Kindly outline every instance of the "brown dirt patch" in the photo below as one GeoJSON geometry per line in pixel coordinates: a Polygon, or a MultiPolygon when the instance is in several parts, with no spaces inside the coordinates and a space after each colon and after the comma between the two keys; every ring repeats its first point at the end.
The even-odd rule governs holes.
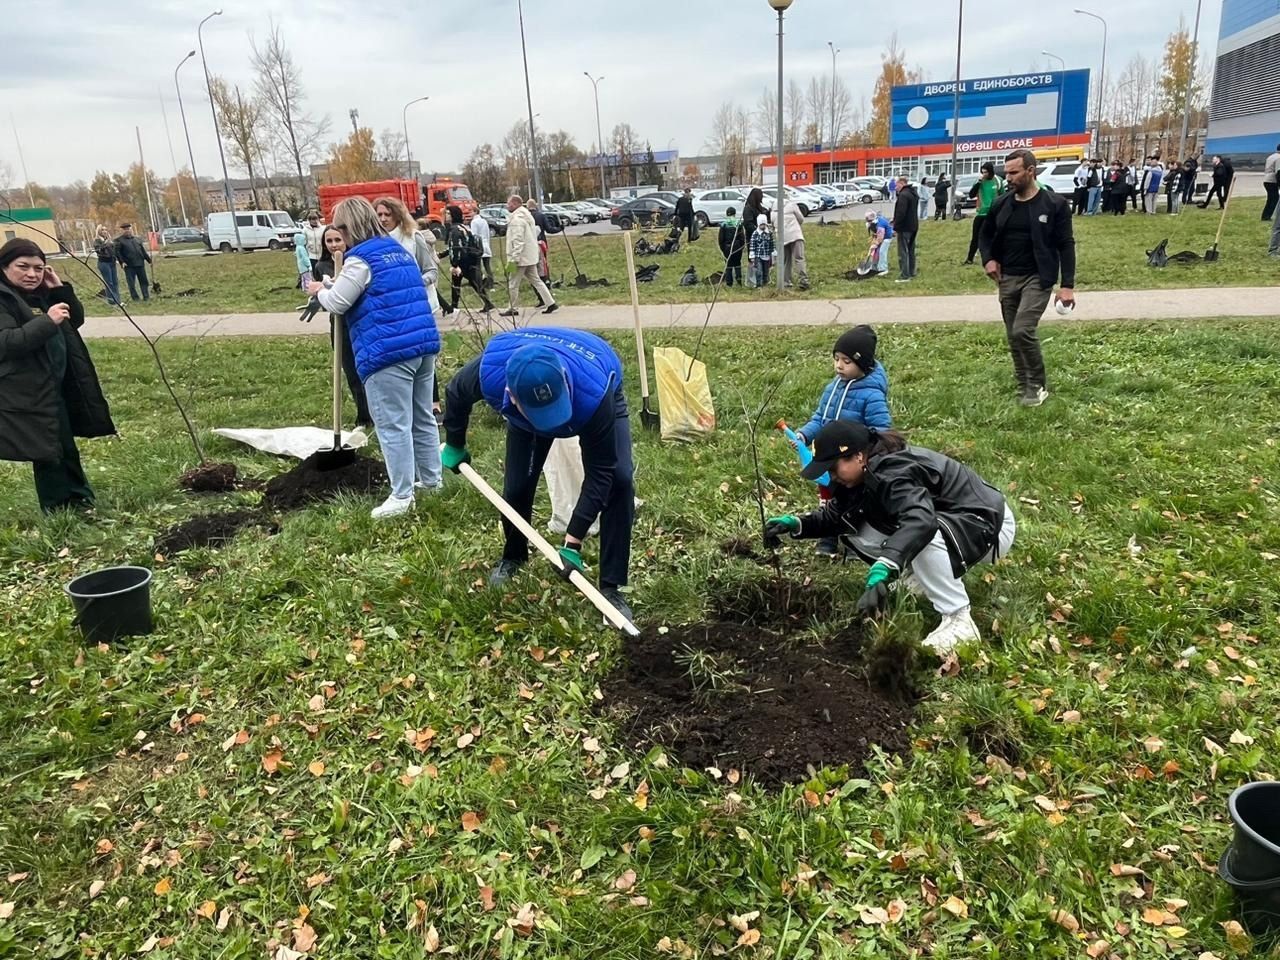
{"type": "Polygon", "coordinates": [[[387,486],[388,480],[384,464],[378,460],[358,455],[353,463],[334,470],[320,470],[317,464],[318,455],[312,455],[289,471],[273,478],[266,485],[264,504],[270,509],[284,511],[298,509],[311,504],[328,500],[342,493],[368,494],[378,492],[387,486]]]}
{"type": "Polygon", "coordinates": [[[765,785],[806,780],[812,770],[847,765],[851,773],[860,772],[874,745],[892,754],[909,750],[908,728],[914,712],[910,700],[872,685],[865,677],[860,631],[854,627],[824,643],[797,643],[774,631],[750,624],[717,622],[669,628],[648,627],[638,637],[624,639],[621,664],[602,686],[606,710],[616,718],[626,741],[639,747],[658,744],[668,748],[685,767],[741,770],[765,785]]]}
{"type": "Polygon", "coordinates": [[[266,513],[256,510],[238,510],[227,512],[198,516],[170,527],[155,542],[155,551],[167,556],[195,547],[221,548],[240,531],[251,526],[261,527],[271,534],[278,533],[279,524],[266,513]]]}
{"type": "Polygon", "coordinates": [[[236,488],[237,466],[232,463],[211,463],[202,464],[182,474],[179,478],[180,486],[192,492],[205,493],[231,492],[236,488]]]}

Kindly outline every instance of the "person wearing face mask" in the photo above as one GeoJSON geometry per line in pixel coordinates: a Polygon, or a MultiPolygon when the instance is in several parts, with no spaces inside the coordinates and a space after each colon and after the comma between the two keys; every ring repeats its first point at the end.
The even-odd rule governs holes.
{"type": "Polygon", "coordinates": [[[82,467],[75,438],[111,436],[117,433],[90,355],[77,329],[84,324],[84,310],[72,287],[47,265],[44,253],[30,240],[16,238],[0,246],[0,459],[32,462],[39,507],[47,513],[62,508],[91,508],[96,497],[82,467]]]}
{"type": "Polygon", "coordinates": [[[819,509],[804,516],[786,515],[767,520],[765,537],[808,539],[835,537],[870,565],[857,610],[868,616],[879,616],[887,608],[894,581],[900,577],[908,590],[924,595],[942,619],[923,644],[943,656],[962,643],[981,640],[962,578],[974,567],[1006,556],[1016,536],[1016,520],[1002,493],[967,466],[933,450],[908,445],[904,436],[893,430],[877,431],[859,423],[839,419],[824,426],[815,437],[813,461],[801,472],[806,479],[818,479],[825,473],[831,477],[833,497],[819,509]]]}

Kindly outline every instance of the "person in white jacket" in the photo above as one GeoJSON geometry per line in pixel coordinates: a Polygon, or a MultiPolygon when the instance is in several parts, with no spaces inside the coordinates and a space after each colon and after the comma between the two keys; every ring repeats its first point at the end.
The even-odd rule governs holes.
{"type": "Polygon", "coordinates": [[[469,227],[472,235],[480,239],[483,248],[481,262],[484,273],[484,285],[487,290],[494,285],[494,281],[491,266],[491,227],[484,217],[478,213],[470,220],[469,227]]]}
{"type": "Polygon", "coordinates": [[[532,215],[519,195],[513,194],[507,201],[509,216],[506,238],[506,256],[508,263],[513,269],[508,280],[510,308],[500,316],[515,317],[519,315],[518,302],[520,287],[523,280],[527,279],[546,307],[544,312],[550,314],[559,308],[548,288],[539,277],[537,270],[540,258],[536,225],[532,215]]]}
{"type": "Polygon", "coordinates": [[[302,229],[308,256],[314,269],[317,263],[323,258],[325,251],[323,244],[324,226],[319,215],[316,211],[311,211],[308,215],[308,226],[302,229]]]}
{"type": "Polygon", "coordinates": [[[783,208],[781,236],[783,249],[783,272],[785,285],[791,286],[794,281],[800,290],[808,290],[809,284],[802,227],[804,216],[799,206],[794,200],[788,200],[783,208]]]}

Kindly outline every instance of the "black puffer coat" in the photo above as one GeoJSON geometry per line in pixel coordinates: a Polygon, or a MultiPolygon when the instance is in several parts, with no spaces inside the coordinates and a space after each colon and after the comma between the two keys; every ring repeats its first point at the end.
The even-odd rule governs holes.
{"type": "MultiPolygon", "coordinates": [[[[932,450],[912,446],[898,452],[881,454],[869,460],[863,483],[855,488],[832,484],[833,498],[821,509],[802,517],[799,538],[821,538],[855,533],[864,522],[889,536],[878,553],[903,571],[939,531],[947,547],[955,577],[960,578],[970,566],[995,556],[1006,504],[1002,494],[965,465],[932,450]]],[[[867,557],[870,563],[880,557],[867,557]]]]}
{"type": "Polygon", "coordinates": [[[51,289],[43,288],[31,294],[15,290],[0,277],[0,459],[19,461],[46,461],[59,459],[61,448],[58,433],[58,402],[65,403],[74,436],[95,437],[114,435],[116,431],[90,355],[78,331],[84,322],[84,310],[70,283],[51,289]],[[47,345],[54,336],[64,337],[67,358],[65,375],[56,383],[47,345]],[[44,311],[56,303],[64,303],[70,308],[70,320],[56,325],[44,311]]]}

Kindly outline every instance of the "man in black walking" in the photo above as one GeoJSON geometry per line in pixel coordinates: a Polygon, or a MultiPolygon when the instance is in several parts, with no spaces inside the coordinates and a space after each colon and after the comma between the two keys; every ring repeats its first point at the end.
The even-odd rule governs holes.
{"type": "Polygon", "coordinates": [[[1040,406],[1048,397],[1045,369],[1037,334],[1038,323],[1052,296],[1054,283],[1062,277],[1057,299],[1066,306],[1074,306],[1075,251],[1070,208],[1064,198],[1040,188],[1036,180],[1036,158],[1030,150],[1016,149],[1005,158],[1005,177],[1010,190],[995,200],[980,232],[980,250],[986,273],[998,284],[1000,304],[1023,407],[1040,406]]]}
{"type": "Polygon", "coordinates": [[[1234,170],[1229,159],[1214,155],[1212,173],[1212,186],[1204,201],[1198,205],[1203,209],[1207,208],[1216,195],[1221,209],[1225,207],[1227,198],[1234,175],[1234,170]]]}
{"type": "Polygon", "coordinates": [[[681,197],[677,199],[674,213],[677,239],[682,228],[688,231],[688,237],[690,241],[696,239],[696,227],[694,223],[695,216],[691,188],[686,187],[681,197]]]}
{"type": "Polygon", "coordinates": [[[1183,162],[1181,185],[1183,207],[1193,203],[1199,163],[1195,157],[1189,157],[1183,162]]]}
{"type": "Polygon", "coordinates": [[[131,300],[138,301],[138,284],[141,289],[141,300],[149,301],[149,283],[145,265],[151,262],[152,258],[141,241],[134,234],[131,223],[120,224],[122,234],[115,239],[116,258],[123,265],[131,300]]]}

